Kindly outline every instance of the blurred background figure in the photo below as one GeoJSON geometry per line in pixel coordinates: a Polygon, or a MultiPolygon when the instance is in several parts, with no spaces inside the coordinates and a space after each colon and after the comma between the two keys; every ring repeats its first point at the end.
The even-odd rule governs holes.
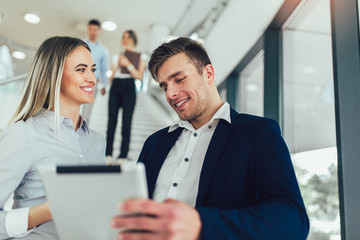
{"type": "MultiPolygon", "coordinates": [[[[87,30],[88,36],[84,41],[87,43],[91,50],[91,54],[94,61],[96,65],[97,71],[95,72],[98,83],[101,89],[101,93],[103,96],[106,92],[106,87],[108,84],[108,79],[106,73],[109,69],[109,52],[107,48],[103,45],[102,45],[98,39],[99,34],[101,31],[101,25],[99,21],[95,19],[93,19],[88,22],[88,26],[87,30]]],[[[89,124],[92,110],[94,102],[87,104],[82,105],[82,115],[89,124]]],[[[98,88],[94,89],[94,99],[96,96],[98,88]]]]}
{"type": "Polygon", "coordinates": [[[121,134],[122,138],[121,142],[119,160],[127,159],[130,143],[131,127],[132,119],[136,101],[135,79],[142,81],[144,72],[146,66],[143,55],[135,51],[135,47],[137,44],[137,36],[133,30],[126,30],[122,36],[122,45],[120,54],[115,54],[112,59],[113,63],[112,75],[110,79],[111,85],[108,109],[108,120],[107,137],[106,156],[107,162],[112,161],[113,145],[115,131],[118,117],[119,109],[122,108],[122,125],[121,134]]]}

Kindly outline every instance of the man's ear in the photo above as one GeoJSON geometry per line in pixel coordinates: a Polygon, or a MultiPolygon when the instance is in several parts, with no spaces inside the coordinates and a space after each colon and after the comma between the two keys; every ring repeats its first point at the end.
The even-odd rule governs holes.
{"type": "Polygon", "coordinates": [[[209,64],[205,66],[203,72],[204,70],[204,75],[206,79],[206,80],[209,85],[214,84],[214,81],[215,75],[213,66],[210,64],[209,64]]]}

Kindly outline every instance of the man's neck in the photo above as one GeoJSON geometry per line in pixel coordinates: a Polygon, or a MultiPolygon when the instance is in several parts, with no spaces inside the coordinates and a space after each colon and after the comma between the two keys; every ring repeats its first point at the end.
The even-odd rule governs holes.
{"type": "Polygon", "coordinates": [[[97,43],[99,41],[96,39],[90,39],[89,37],[89,41],[92,43],[97,43]]]}
{"type": "Polygon", "coordinates": [[[221,107],[224,103],[220,100],[211,108],[206,115],[201,116],[197,119],[190,121],[189,122],[194,128],[196,130],[200,128],[209,122],[211,119],[215,114],[221,107]]]}

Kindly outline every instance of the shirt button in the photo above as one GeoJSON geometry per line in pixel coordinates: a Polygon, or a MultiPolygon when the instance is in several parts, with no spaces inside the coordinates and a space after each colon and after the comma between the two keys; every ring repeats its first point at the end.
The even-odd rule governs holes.
{"type": "Polygon", "coordinates": [[[209,125],[208,128],[211,129],[211,125],[209,125]]]}
{"type": "Polygon", "coordinates": [[[83,158],[84,155],[82,154],[80,154],[80,158],[83,158]]]}
{"type": "Polygon", "coordinates": [[[197,133],[194,133],[193,136],[196,137],[197,137],[197,133]]]}
{"type": "Polygon", "coordinates": [[[189,162],[189,158],[185,158],[185,160],[184,158],[185,162],[189,162]]]}
{"type": "Polygon", "coordinates": [[[177,187],[179,185],[177,183],[173,183],[173,187],[177,187]]]}

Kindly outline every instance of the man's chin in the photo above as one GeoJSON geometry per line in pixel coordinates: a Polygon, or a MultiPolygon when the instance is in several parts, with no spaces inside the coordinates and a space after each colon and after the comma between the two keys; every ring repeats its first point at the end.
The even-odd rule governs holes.
{"type": "Polygon", "coordinates": [[[180,118],[180,120],[184,121],[188,121],[189,119],[187,116],[183,115],[180,113],[181,114],[177,113],[179,118],[180,118]]]}
{"type": "Polygon", "coordinates": [[[179,114],[178,115],[180,119],[180,120],[184,121],[188,121],[189,122],[195,119],[195,117],[194,116],[190,116],[182,114],[177,113],[179,114]]]}

